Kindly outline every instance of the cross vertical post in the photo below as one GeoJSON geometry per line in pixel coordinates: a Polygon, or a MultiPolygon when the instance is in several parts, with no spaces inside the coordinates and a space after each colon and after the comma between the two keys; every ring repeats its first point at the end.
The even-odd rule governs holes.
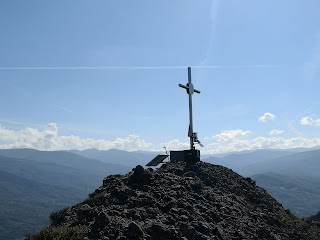
{"type": "Polygon", "coordinates": [[[194,92],[199,93],[200,93],[200,91],[196,89],[194,89],[194,87],[191,81],[191,67],[188,67],[188,81],[187,85],[185,85],[179,84],[179,87],[186,89],[187,93],[189,96],[189,126],[188,135],[190,138],[190,148],[191,150],[195,149],[194,144],[195,141],[201,145],[202,145],[198,139],[197,136],[197,134],[193,132],[193,124],[192,105],[192,96],[194,92]]]}
{"type": "Polygon", "coordinates": [[[188,135],[190,138],[190,149],[194,149],[193,138],[193,122],[192,105],[192,95],[193,93],[190,87],[192,88],[193,88],[193,86],[191,87],[192,83],[191,82],[191,67],[188,67],[188,83],[189,89],[188,93],[189,97],[189,129],[188,135]]]}

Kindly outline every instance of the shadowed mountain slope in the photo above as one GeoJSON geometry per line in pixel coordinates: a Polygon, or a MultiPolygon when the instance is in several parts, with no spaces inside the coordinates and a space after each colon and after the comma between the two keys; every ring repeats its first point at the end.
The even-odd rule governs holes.
{"type": "Polygon", "coordinates": [[[19,239],[29,232],[35,232],[42,228],[50,223],[48,219],[51,212],[76,203],[86,198],[88,194],[98,187],[105,176],[111,174],[127,172],[130,168],[113,164],[107,164],[100,161],[82,157],[68,152],[60,151],[56,152],[46,151],[40,151],[29,149],[12,149],[8,150],[0,150],[0,239],[12,240],[13,239],[19,239]]]}
{"type": "Polygon", "coordinates": [[[320,181],[316,179],[310,178],[305,178],[288,176],[282,175],[275,173],[265,173],[252,176],[252,178],[256,180],[257,184],[267,190],[268,193],[270,194],[280,202],[287,208],[291,210],[296,215],[300,217],[307,217],[313,215],[319,211],[320,207],[320,188],[319,190],[320,181]]]}
{"type": "Polygon", "coordinates": [[[315,215],[311,216],[310,219],[316,221],[320,221],[320,211],[315,215]]]}
{"type": "Polygon", "coordinates": [[[303,152],[293,153],[288,152],[284,151],[268,150],[259,150],[251,153],[241,154],[236,154],[228,155],[222,158],[211,157],[203,160],[214,164],[218,164],[229,168],[245,176],[251,176],[256,174],[260,174],[269,172],[278,173],[284,175],[290,176],[311,177],[316,179],[320,179],[319,170],[320,172],[320,150],[315,150],[303,152]]]}
{"type": "Polygon", "coordinates": [[[126,175],[112,175],[104,179],[103,184],[82,203],[55,213],[51,215],[52,225],[33,238],[37,240],[45,239],[64,239],[62,233],[70,239],[103,239],[107,240],[124,239],[148,239],[153,240],[196,239],[285,239],[320,239],[320,229],[316,224],[304,222],[296,218],[261,188],[257,187],[252,179],[244,178],[227,168],[202,162],[191,165],[167,163],[155,170],[138,166],[126,175]]]}
{"type": "Polygon", "coordinates": [[[253,151],[255,152],[228,155],[221,158],[209,158],[204,160],[211,163],[218,164],[229,168],[244,176],[249,176],[256,180],[258,185],[266,189],[267,191],[287,208],[300,217],[307,217],[316,214],[320,208],[320,193],[319,189],[320,179],[320,150],[315,150],[293,153],[289,151],[265,150],[253,151]]]}
{"type": "Polygon", "coordinates": [[[11,173],[0,171],[0,239],[4,239],[8,240],[15,239],[20,239],[25,234],[29,232],[36,232],[42,227],[49,224],[48,217],[52,211],[57,210],[75,203],[83,199],[85,195],[80,190],[72,188],[62,187],[41,183],[33,180],[27,179],[11,173]]]}

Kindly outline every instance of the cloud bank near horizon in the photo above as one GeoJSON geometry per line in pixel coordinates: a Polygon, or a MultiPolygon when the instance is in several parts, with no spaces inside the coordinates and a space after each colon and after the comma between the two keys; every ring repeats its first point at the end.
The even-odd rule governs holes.
{"type": "Polygon", "coordinates": [[[90,138],[82,138],[78,136],[71,135],[67,136],[58,136],[58,127],[56,123],[49,123],[43,131],[33,128],[28,127],[24,129],[16,131],[7,129],[0,125],[0,148],[4,149],[17,148],[31,148],[41,150],[65,150],[76,149],[81,150],[95,148],[100,150],[117,149],[131,151],[138,150],[147,150],[152,148],[152,144],[145,141],[138,136],[134,134],[130,135],[125,138],[117,138],[113,141],[105,140],[98,140],[90,138]]]}
{"type": "MultiPolygon", "coordinates": [[[[29,127],[19,130],[8,129],[0,124],[0,149],[27,148],[50,151],[55,150],[66,150],[75,149],[82,150],[94,148],[100,150],[116,149],[130,151],[142,150],[149,151],[163,151],[164,146],[169,150],[181,150],[189,148],[189,143],[174,139],[165,142],[158,145],[148,142],[137,135],[133,134],[123,138],[118,138],[111,140],[87,138],[83,138],[74,135],[62,136],[58,135],[58,125],[55,123],[50,123],[42,130],[29,127]]],[[[202,154],[214,154],[231,152],[248,150],[269,149],[281,149],[304,148],[310,148],[320,146],[320,138],[309,138],[303,137],[285,138],[281,136],[282,130],[273,130],[265,136],[252,137],[253,133],[248,130],[234,129],[236,130],[226,130],[216,134],[210,138],[206,138],[205,146],[202,150],[202,154]]]]}
{"type": "Polygon", "coordinates": [[[300,137],[286,138],[279,136],[285,131],[276,129],[271,130],[266,136],[250,137],[255,134],[248,130],[235,129],[237,130],[227,130],[213,136],[212,137],[213,142],[209,143],[209,147],[206,152],[208,154],[215,154],[233,152],[243,151],[247,150],[270,149],[283,149],[306,148],[310,148],[320,146],[320,138],[310,138],[300,137]]]}

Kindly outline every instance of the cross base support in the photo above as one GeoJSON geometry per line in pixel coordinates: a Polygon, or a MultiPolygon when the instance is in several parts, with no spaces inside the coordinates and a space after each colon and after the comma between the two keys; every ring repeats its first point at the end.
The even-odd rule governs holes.
{"type": "Polygon", "coordinates": [[[189,149],[191,150],[175,151],[170,151],[170,162],[174,162],[174,163],[178,162],[182,162],[183,161],[189,163],[195,163],[200,161],[200,150],[196,149],[189,149]]]}

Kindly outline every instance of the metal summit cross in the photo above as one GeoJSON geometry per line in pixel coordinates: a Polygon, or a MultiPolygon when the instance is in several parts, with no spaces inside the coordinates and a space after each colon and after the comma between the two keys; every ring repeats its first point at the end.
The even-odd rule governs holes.
{"type": "Polygon", "coordinates": [[[190,150],[195,149],[194,144],[194,143],[198,143],[201,147],[203,147],[202,143],[198,140],[197,133],[195,132],[193,132],[193,122],[192,103],[192,96],[194,92],[200,94],[200,91],[194,88],[194,87],[191,81],[191,67],[188,67],[188,82],[186,85],[180,84],[179,83],[179,87],[186,89],[187,92],[189,96],[189,126],[188,135],[190,138],[190,150]]]}
{"type": "MultiPolygon", "coordinates": [[[[193,132],[193,127],[192,104],[192,96],[194,92],[199,93],[200,93],[200,91],[194,88],[193,84],[191,82],[191,67],[188,67],[188,83],[185,85],[179,84],[179,87],[186,89],[187,92],[189,96],[189,126],[188,135],[190,138],[190,150],[174,151],[176,150],[170,151],[170,162],[174,163],[181,162],[191,163],[195,163],[200,161],[200,150],[196,149],[195,148],[194,143],[198,143],[202,148],[203,146],[199,140],[196,132],[193,132]]],[[[149,162],[146,166],[156,166],[162,163],[169,156],[166,151],[166,154],[161,154],[157,155],[154,159],[149,162]]]]}

